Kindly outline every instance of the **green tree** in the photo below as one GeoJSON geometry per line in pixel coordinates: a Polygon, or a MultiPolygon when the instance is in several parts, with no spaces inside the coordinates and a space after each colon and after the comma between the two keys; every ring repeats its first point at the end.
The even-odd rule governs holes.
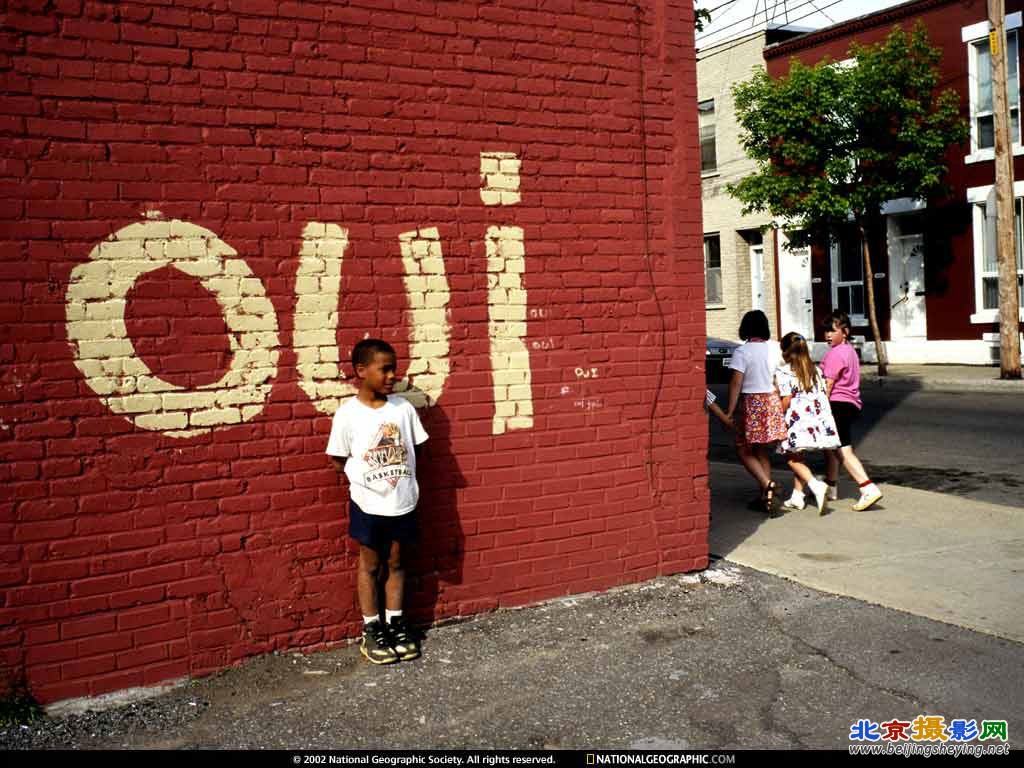
{"type": "Polygon", "coordinates": [[[711,13],[709,10],[700,8],[695,8],[695,27],[697,32],[701,32],[704,31],[705,25],[711,23],[711,13]]]}
{"type": "Polygon", "coordinates": [[[969,129],[960,115],[959,96],[951,89],[939,92],[941,52],[930,46],[924,26],[920,22],[910,34],[895,26],[884,43],[871,46],[852,45],[848,53],[853,61],[836,64],[826,60],[812,67],[793,60],[788,76],[773,80],[762,70],[733,90],[744,150],[759,164],[756,173],[728,187],[731,194],[743,203],[744,212],[765,211],[816,237],[834,236],[851,215],[861,235],[869,319],[877,350],[880,375],[886,375],[887,359],[876,317],[869,233],[880,230],[882,205],[891,199],[905,197],[926,200],[944,190],[945,157],[948,145],[965,141],[969,129]]]}

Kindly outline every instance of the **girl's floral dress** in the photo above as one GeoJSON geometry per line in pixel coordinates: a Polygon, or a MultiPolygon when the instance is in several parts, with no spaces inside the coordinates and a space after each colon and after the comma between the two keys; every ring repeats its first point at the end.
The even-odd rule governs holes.
{"type": "Polygon", "coordinates": [[[786,438],[779,444],[778,453],[798,453],[810,450],[818,450],[840,448],[840,442],[828,399],[825,381],[819,370],[815,367],[815,381],[811,391],[807,392],[801,389],[799,381],[788,364],[782,364],[775,373],[775,382],[781,397],[792,397],[785,414],[786,438]]]}

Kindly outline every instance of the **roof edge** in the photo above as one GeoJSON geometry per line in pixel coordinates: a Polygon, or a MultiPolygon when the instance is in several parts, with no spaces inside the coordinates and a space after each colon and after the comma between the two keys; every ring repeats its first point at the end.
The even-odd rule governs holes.
{"type": "Polygon", "coordinates": [[[823,29],[817,30],[801,36],[766,47],[763,54],[766,60],[775,58],[845,36],[852,32],[859,31],[910,18],[935,7],[951,4],[957,0],[914,0],[903,4],[845,21],[823,29]]]}

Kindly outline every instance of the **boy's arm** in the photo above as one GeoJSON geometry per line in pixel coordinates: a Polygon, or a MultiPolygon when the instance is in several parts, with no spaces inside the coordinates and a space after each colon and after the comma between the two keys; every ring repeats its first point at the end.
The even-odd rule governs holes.
{"type": "Polygon", "coordinates": [[[331,430],[325,452],[336,472],[343,474],[347,459],[352,453],[351,441],[346,418],[346,410],[344,406],[337,411],[332,419],[331,430]]]}

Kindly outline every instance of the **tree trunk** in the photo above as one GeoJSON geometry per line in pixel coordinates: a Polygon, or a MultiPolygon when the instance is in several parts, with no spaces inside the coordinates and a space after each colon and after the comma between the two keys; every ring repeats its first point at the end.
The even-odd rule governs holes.
{"type": "Polygon", "coordinates": [[[871,260],[869,238],[862,218],[857,216],[857,225],[861,236],[865,274],[865,282],[869,323],[874,339],[878,364],[878,376],[883,377],[887,375],[887,367],[888,361],[884,342],[882,338],[877,320],[874,290],[874,275],[871,260]]]}

